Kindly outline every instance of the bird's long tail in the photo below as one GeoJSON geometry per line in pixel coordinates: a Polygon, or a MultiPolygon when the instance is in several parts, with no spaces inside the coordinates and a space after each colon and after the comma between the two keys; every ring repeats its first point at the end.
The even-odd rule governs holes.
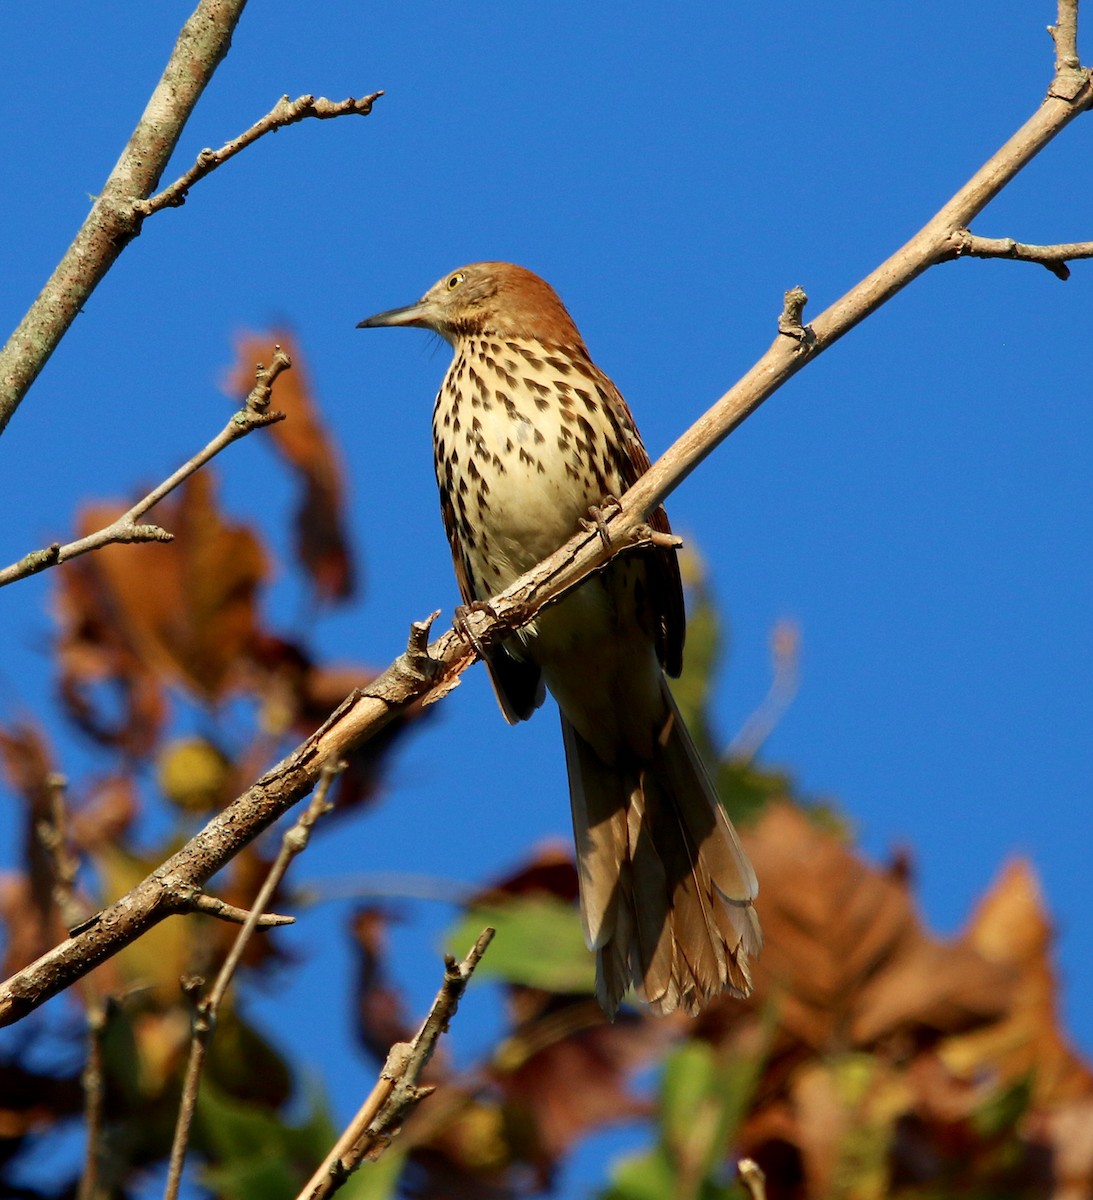
{"type": "Polygon", "coordinates": [[[570,784],[585,936],[597,956],[597,997],[612,1018],[630,984],[655,1012],[668,1013],[679,1007],[694,1015],[723,990],[744,997],[752,990],[748,958],[759,953],[762,937],[753,904],[758,889],[755,875],[664,683],[664,721],[651,762],[624,755],[608,766],[563,715],[562,722],[570,784]]]}

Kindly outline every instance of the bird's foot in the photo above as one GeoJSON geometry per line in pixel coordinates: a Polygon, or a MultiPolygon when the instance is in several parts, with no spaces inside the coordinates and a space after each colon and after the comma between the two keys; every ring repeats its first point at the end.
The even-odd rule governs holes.
{"type": "Polygon", "coordinates": [[[611,549],[613,544],[612,538],[606,522],[605,512],[612,509],[616,511],[620,510],[622,506],[620,500],[612,495],[608,495],[603,499],[602,504],[590,506],[587,519],[582,519],[580,525],[585,531],[590,532],[594,530],[598,533],[605,548],[611,549]]]}
{"type": "Polygon", "coordinates": [[[453,613],[453,627],[463,638],[471,644],[480,658],[485,658],[486,649],[470,625],[469,618],[473,613],[484,613],[491,617],[496,617],[496,613],[488,601],[474,600],[467,604],[462,604],[456,607],[453,613]]]}

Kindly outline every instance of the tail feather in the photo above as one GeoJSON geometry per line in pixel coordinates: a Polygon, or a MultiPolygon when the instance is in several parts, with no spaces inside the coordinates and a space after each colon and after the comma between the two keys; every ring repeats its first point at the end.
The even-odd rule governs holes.
{"type": "Polygon", "coordinates": [[[569,771],[585,937],[597,954],[597,996],[611,1017],[631,984],[654,1011],[666,1013],[680,1007],[693,1014],[724,990],[743,996],[752,990],[747,956],[759,953],[762,937],[752,904],[757,892],[756,878],[665,686],[666,714],[652,762],[643,762],[628,754],[608,766],[563,715],[562,722],[569,771]]]}
{"type": "Polygon", "coordinates": [[[642,772],[630,792],[627,816],[627,859],[619,872],[628,885],[624,892],[633,915],[634,934],[630,954],[631,964],[630,973],[643,998],[651,1005],[661,1004],[674,988],[677,971],[677,957],[666,900],[671,894],[668,870],[659,852],[659,843],[648,835],[648,818],[642,772]]]}

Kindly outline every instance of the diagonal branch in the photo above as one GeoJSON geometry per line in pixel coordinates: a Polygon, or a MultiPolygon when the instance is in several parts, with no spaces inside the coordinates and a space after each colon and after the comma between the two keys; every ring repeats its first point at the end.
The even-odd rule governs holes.
{"type": "Polygon", "coordinates": [[[271,364],[267,369],[259,362],[256,372],[257,382],[240,410],[233,415],[221,432],[163,482],[110,524],[84,537],[64,545],[57,543],[31,553],[0,571],[0,588],[84,554],[110,544],[171,541],[174,536],[159,526],[140,523],[140,518],[223,449],[257,429],[284,419],[284,414],[269,409],[272,384],[281,372],[291,367],[291,359],[276,345],[271,364]]]}
{"type": "Polygon", "coordinates": [[[271,111],[243,133],[216,150],[207,148],[201,151],[194,165],[166,189],[134,206],[136,211],[145,217],[166,207],[178,207],[185,203],[190,187],[263,136],[307,118],[328,119],[350,114],[369,115],[376,99],[384,94],[381,90],[363,97],[336,102],[308,94],[291,101],[286,94],[271,111]]]}
{"type": "MultiPolygon", "coordinates": [[[[1093,106],[1093,88],[1088,71],[1066,62],[1060,68],[1041,107],[913,238],[806,327],[802,322],[805,296],[795,290],[787,297],[777,337],[761,359],[676,442],[602,518],[612,544],[608,547],[598,528],[580,533],[484,607],[466,613],[458,631],[450,630],[428,644],[429,621],[414,625],[408,649],[363,691],[351,694],[317,731],[257,781],[160,868],[81,930],[0,986],[0,1024],[11,1024],[168,916],[185,909],[184,899],[313,787],[326,760],[342,757],[381,729],[415,700],[433,703],[458,685],[460,674],[476,659],[476,648],[497,644],[615,555],[652,542],[645,519],[715,448],[780,386],[928,268],[951,258],[952,241],[1002,188],[1070,121],[1093,106]]],[[[1074,0],[1060,0],[1061,12],[1074,0]]]]}
{"type": "Polygon", "coordinates": [[[202,0],[184,25],[161,78],[141,118],[78,234],[0,354],[0,434],[88,298],[130,241],[139,234],[143,218],[133,211],[133,200],[149,195],[155,188],[194,107],[228,49],[246,0],[202,0]]]}

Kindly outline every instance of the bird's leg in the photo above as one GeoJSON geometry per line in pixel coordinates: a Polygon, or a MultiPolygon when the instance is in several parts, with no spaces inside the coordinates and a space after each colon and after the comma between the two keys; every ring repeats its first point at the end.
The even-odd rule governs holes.
{"type": "Polygon", "coordinates": [[[620,500],[612,495],[607,495],[600,505],[593,505],[589,507],[588,518],[580,521],[581,528],[588,532],[594,530],[598,533],[603,544],[606,549],[611,549],[613,544],[612,538],[606,522],[605,511],[612,509],[619,511],[622,506],[620,500]]]}
{"type": "Polygon", "coordinates": [[[480,600],[474,600],[466,604],[458,605],[453,612],[453,627],[465,640],[471,644],[479,657],[484,659],[487,651],[471,627],[468,619],[472,613],[480,612],[495,618],[496,614],[488,601],[480,600]]]}

